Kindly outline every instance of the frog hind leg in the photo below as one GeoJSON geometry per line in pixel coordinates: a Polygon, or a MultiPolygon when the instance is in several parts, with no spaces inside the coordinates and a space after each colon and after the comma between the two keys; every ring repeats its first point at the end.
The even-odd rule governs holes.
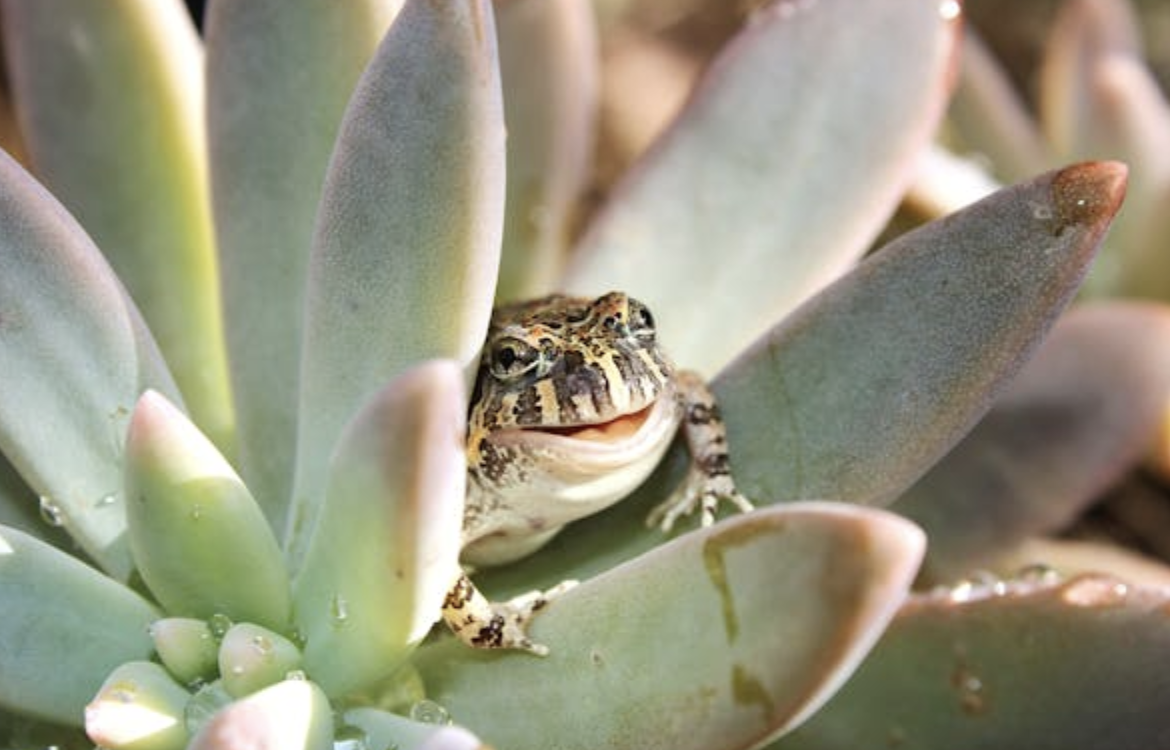
{"type": "Polygon", "coordinates": [[[690,467],[686,478],[667,500],[653,509],[647,519],[647,526],[658,526],[667,533],[679,518],[700,511],[701,526],[708,526],[714,523],[716,511],[721,500],[727,500],[743,513],[753,509],[752,504],[737,490],[730,468],[726,431],[715,397],[701,377],[693,371],[681,371],[676,374],[677,397],[683,414],[681,426],[691,457],[690,467]]]}
{"type": "Polygon", "coordinates": [[[490,602],[477,588],[465,573],[461,573],[445,598],[442,609],[442,618],[454,635],[469,646],[485,649],[513,649],[525,651],[543,657],[549,652],[546,646],[532,642],[526,632],[528,623],[556,597],[576,585],[576,581],[565,581],[546,591],[531,591],[504,602],[490,602]]]}

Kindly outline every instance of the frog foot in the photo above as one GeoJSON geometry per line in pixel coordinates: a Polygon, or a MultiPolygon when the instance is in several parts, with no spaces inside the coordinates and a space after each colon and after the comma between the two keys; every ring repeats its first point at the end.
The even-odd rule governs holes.
{"type": "Polygon", "coordinates": [[[465,574],[461,574],[446,596],[443,606],[442,617],[454,634],[469,646],[485,649],[511,649],[522,650],[538,656],[545,656],[550,652],[546,646],[532,642],[526,631],[529,622],[554,599],[575,586],[577,581],[567,580],[546,591],[531,591],[504,602],[490,602],[475,586],[465,574]]]}
{"type": "Polygon", "coordinates": [[[658,526],[665,533],[670,531],[679,518],[693,514],[696,510],[700,510],[700,524],[704,527],[713,525],[720,500],[729,502],[742,512],[748,512],[754,509],[752,503],[739,492],[729,474],[711,474],[693,465],[686,480],[674,491],[670,497],[652,510],[645,521],[648,527],[658,526]]]}

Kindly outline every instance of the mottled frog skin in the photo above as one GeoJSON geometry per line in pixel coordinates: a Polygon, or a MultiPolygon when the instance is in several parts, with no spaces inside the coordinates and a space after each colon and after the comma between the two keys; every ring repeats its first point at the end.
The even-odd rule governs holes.
{"type": "MultiPolygon", "coordinates": [[[[696,373],[677,370],[658,344],[653,317],[645,305],[623,293],[614,291],[595,299],[557,295],[498,308],[493,315],[472,400],[467,443],[468,483],[463,532],[463,561],[472,565],[496,565],[531,554],[570,522],[603,510],[631,493],[655,468],[681,427],[692,456],[691,472],[677,491],[651,514],[648,522],[668,531],[679,517],[700,510],[703,525],[712,524],[719,500],[726,499],[745,512],[752,507],[737,491],[730,474],[725,430],[712,394],[696,373]]],[[[524,649],[541,655],[547,651],[527,638],[523,629],[533,614],[573,583],[567,582],[549,592],[533,592],[503,604],[488,603],[464,574],[452,588],[444,605],[443,618],[460,638],[476,647],[524,649]]]]}

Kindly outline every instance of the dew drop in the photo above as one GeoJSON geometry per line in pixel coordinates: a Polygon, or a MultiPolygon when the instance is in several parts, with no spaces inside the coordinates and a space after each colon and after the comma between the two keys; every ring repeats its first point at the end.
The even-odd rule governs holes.
{"type": "Polygon", "coordinates": [[[220,613],[215,613],[208,620],[208,626],[212,634],[217,640],[221,640],[234,623],[227,615],[220,613]]]}
{"type": "Polygon", "coordinates": [[[52,499],[43,495],[39,497],[39,510],[42,520],[49,525],[53,527],[61,527],[65,525],[65,512],[52,499]]]}
{"type": "Polygon", "coordinates": [[[965,603],[1005,595],[1010,591],[1009,584],[990,573],[985,571],[977,571],[968,578],[958,582],[945,591],[945,596],[953,603],[965,603]]]}
{"type": "Polygon", "coordinates": [[[116,494],[110,493],[99,498],[94,504],[94,509],[99,509],[110,508],[116,505],[118,499],[116,494]]]}
{"type": "Polygon", "coordinates": [[[331,599],[330,604],[330,617],[334,624],[339,626],[345,623],[349,619],[348,603],[346,599],[339,594],[335,594],[331,599]]]}
{"type": "Polygon", "coordinates": [[[1024,567],[1019,570],[1015,577],[1020,583],[1038,587],[1052,585],[1060,582],[1061,578],[1060,573],[1050,566],[1040,563],[1036,563],[1024,567]]]}
{"type": "Polygon", "coordinates": [[[292,681],[307,681],[307,674],[302,670],[291,670],[285,674],[285,679],[292,681]]]}
{"type": "Polygon", "coordinates": [[[422,723],[436,725],[447,725],[451,723],[451,718],[449,712],[442,705],[430,700],[425,699],[416,702],[411,706],[410,713],[410,718],[415,721],[422,723]]]}
{"type": "Polygon", "coordinates": [[[188,515],[191,520],[197,522],[201,520],[204,512],[202,506],[199,504],[194,504],[190,509],[188,515]]]}
{"type": "Polygon", "coordinates": [[[272,641],[267,637],[263,635],[254,635],[251,640],[252,647],[256,653],[262,656],[268,656],[273,652],[274,648],[272,641]]]}
{"type": "Polygon", "coordinates": [[[230,669],[230,673],[235,676],[242,676],[245,672],[245,667],[241,665],[235,665],[230,669]]]}
{"type": "Polygon", "coordinates": [[[1105,575],[1086,575],[1070,581],[1061,591],[1061,600],[1069,605],[1081,607],[1114,607],[1124,605],[1129,593],[1129,585],[1119,580],[1105,575]]]}

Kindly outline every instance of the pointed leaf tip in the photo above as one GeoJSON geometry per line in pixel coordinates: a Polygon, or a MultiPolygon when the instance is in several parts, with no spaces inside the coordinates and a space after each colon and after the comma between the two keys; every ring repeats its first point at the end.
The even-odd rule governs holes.
{"type": "Polygon", "coordinates": [[[1071,165],[1055,174],[1052,181],[1052,199],[1057,211],[1056,219],[1058,226],[1054,229],[1058,232],[1069,226],[1098,224],[1102,230],[1107,222],[1117,213],[1125,196],[1129,168],[1121,162],[1109,161],[1097,161],[1071,165]]]}

